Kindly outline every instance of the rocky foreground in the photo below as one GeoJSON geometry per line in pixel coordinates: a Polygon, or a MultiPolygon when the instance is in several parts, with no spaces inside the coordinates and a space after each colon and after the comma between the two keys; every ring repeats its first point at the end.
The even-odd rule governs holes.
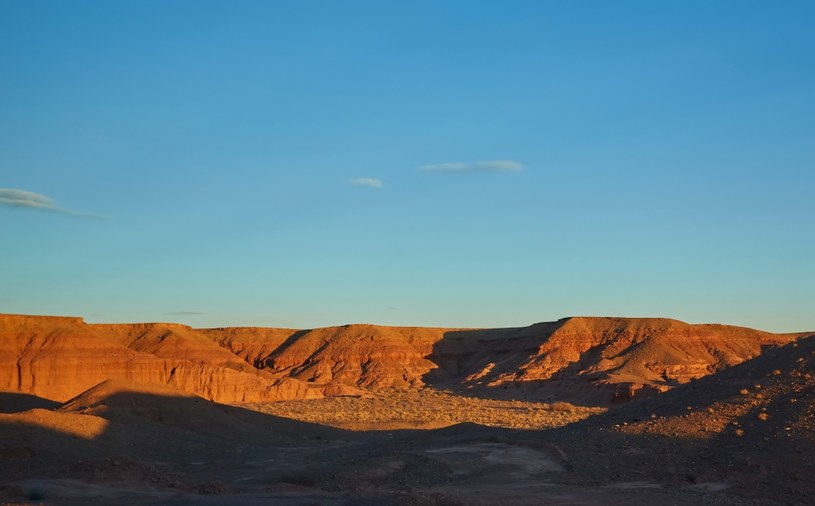
{"type": "Polygon", "coordinates": [[[815,504],[815,333],[782,335],[720,325],[691,325],[664,319],[572,318],[523,328],[490,330],[400,329],[359,325],[302,331],[274,329],[194,329],[173,324],[89,325],[80,319],[0,316],[0,370],[4,392],[0,392],[0,502],[16,504],[344,504],[377,505],[561,504],[772,505],[815,504]]]}

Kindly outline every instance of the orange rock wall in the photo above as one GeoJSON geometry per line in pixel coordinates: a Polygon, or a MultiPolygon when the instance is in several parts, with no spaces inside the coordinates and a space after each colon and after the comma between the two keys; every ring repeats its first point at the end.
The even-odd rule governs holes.
{"type": "Polygon", "coordinates": [[[168,385],[208,399],[228,403],[318,398],[328,395],[361,395],[368,391],[389,388],[421,388],[428,384],[442,388],[499,390],[511,386],[529,392],[542,388],[600,402],[661,391],[758,356],[765,347],[787,343],[795,337],[724,325],[692,325],[669,319],[647,318],[570,318],[518,328],[496,329],[454,329],[350,325],[308,330],[249,328],[193,329],[185,325],[162,323],[134,324],[87,324],[80,318],[0,315],[0,389],[20,391],[59,401],[66,400],[103,381],[117,379],[168,385]]]}

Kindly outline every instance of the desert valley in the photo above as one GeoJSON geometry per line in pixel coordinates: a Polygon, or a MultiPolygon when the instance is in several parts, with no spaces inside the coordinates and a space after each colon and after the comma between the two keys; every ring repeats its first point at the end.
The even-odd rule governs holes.
{"type": "Polygon", "coordinates": [[[776,334],[746,328],[654,318],[574,317],[517,328],[477,329],[390,327],[357,324],[306,330],[249,327],[197,329],[173,323],[90,324],[78,317],[6,315],[0,315],[0,500],[12,504],[270,504],[813,504],[815,491],[815,332],[776,334]]]}
{"type": "Polygon", "coordinates": [[[815,2],[318,1],[0,0],[0,505],[675,506],[815,506],[815,199],[815,2]]]}

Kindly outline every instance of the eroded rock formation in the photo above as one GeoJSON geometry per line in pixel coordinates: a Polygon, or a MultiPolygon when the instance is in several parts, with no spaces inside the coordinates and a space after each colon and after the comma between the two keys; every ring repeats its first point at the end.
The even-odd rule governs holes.
{"type": "Polygon", "coordinates": [[[335,394],[339,387],[310,385],[292,378],[277,377],[254,368],[206,336],[186,326],[171,324],[88,325],[80,318],[46,317],[0,315],[0,389],[24,392],[59,401],[64,401],[108,379],[130,380],[139,382],[165,384],[218,402],[231,403],[301,398],[321,398],[326,390],[335,394]]]}
{"type": "Polygon", "coordinates": [[[597,318],[575,317],[518,328],[477,330],[353,325],[308,330],[247,328],[194,329],[184,325],[164,323],[130,324],[87,324],[80,318],[0,315],[0,389],[25,392],[61,402],[108,379],[168,385],[211,400],[228,403],[317,398],[340,395],[361,395],[384,388],[422,388],[428,385],[452,389],[466,389],[486,395],[525,395],[548,399],[560,397],[600,404],[644,394],[663,391],[758,356],[764,348],[784,344],[796,338],[797,334],[773,334],[751,329],[720,325],[693,325],[674,320],[653,318],[597,318]]]}
{"type": "Polygon", "coordinates": [[[776,334],[740,327],[708,324],[694,325],[675,320],[659,318],[620,318],[574,317],[518,329],[460,332],[453,333],[443,342],[438,344],[431,359],[448,366],[447,380],[471,387],[502,388],[519,385],[527,390],[547,390],[555,394],[571,391],[573,397],[588,397],[601,402],[609,397],[619,400],[647,393],[660,392],[759,356],[764,348],[789,343],[801,334],[776,334]]]}

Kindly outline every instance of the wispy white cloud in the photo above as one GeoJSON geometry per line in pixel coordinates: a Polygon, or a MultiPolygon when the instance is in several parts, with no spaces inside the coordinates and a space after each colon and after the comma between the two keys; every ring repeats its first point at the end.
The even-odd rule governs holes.
{"type": "Polygon", "coordinates": [[[0,203],[9,206],[34,208],[43,209],[55,209],[55,204],[51,199],[43,195],[18,189],[0,189],[0,203]]]}
{"type": "Polygon", "coordinates": [[[76,217],[94,219],[107,219],[99,215],[84,213],[64,208],[58,206],[55,201],[44,195],[28,191],[16,189],[0,188],[0,205],[11,207],[34,209],[54,212],[76,217]]]}
{"type": "Polygon", "coordinates": [[[358,186],[362,186],[374,188],[383,188],[383,182],[379,179],[373,178],[363,177],[361,178],[356,178],[348,180],[350,184],[358,186]]]}
{"type": "Polygon", "coordinates": [[[418,170],[426,172],[458,172],[481,171],[492,171],[507,172],[520,171],[524,169],[524,165],[516,161],[508,160],[493,160],[489,161],[482,161],[463,163],[465,162],[455,162],[425,165],[418,167],[418,170]]]}
{"type": "Polygon", "coordinates": [[[206,314],[204,312],[194,311],[175,311],[171,312],[167,312],[163,313],[164,315],[177,316],[195,316],[202,315],[206,314]]]}

